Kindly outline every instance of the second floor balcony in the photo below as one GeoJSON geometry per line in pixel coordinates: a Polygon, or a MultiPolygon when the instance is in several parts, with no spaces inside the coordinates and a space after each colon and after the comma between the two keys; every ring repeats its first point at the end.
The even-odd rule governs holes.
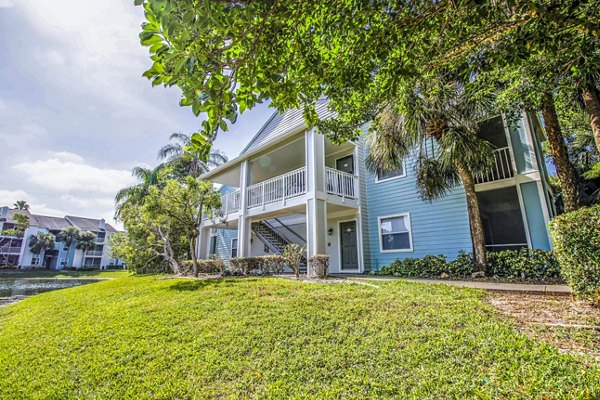
{"type": "Polygon", "coordinates": [[[475,183],[478,184],[512,178],[515,176],[515,170],[513,165],[510,147],[507,146],[500,148],[494,150],[494,162],[488,172],[475,177],[475,183]]]}
{"type": "Polygon", "coordinates": [[[303,131],[281,143],[277,143],[247,156],[241,156],[239,161],[234,160],[217,171],[209,173],[207,178],[226,187],[221,198],[222,207],[204,218],[217,221],[230,220],[242,214],[253,216],[277,211],[283,208],[302,207],[310,196],[327,197],[328,202],[348,207],[358,208],[359,193],[357,149],[354,143],[334,144],[319,134],[314,140],[303,131]]]}
{"type": "MultiPolygon", "coordinates": [[[[302,167],[274,177],[247,187],[247,210],[258,210],[263,209],[270,205],[277,206],[285,206],[291,199],[298,199],[307,193],[308,188],[306,167],[302,167]]],[[[328,195],[338,197],[340,201],[353,200],[358,200],[358,176],[329,167],[325,167],[325,190],[328,195]]],[[[214,212],[213,217],[218,218],[226,218],[231,215],[239,213],[241,209],[241,191],[238,189],[234,191],[221,196],[222,208],[214,212]]]]}

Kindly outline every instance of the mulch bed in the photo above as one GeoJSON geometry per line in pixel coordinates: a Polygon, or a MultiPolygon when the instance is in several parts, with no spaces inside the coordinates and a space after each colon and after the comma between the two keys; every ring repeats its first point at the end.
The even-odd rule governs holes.
{"type": "Polygon", "coordinates": [[[489,292],[488,300],[500,314],[512,321],[520,331],[532,337],[543,340],[556,346],[563,352],[579,354],[589,356],[597,362],[600,362],[600,309],[592,307],[591,303],[574,300],[572,297],[563,295],[520,293],[505,292],[489,292]]]}

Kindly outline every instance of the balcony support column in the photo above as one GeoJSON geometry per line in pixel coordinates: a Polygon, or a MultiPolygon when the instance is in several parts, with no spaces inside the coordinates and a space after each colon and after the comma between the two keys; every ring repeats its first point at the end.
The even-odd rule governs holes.
{"type": "Polygon", "coordinates": [[[198,259],[207,259],[209,254],[208,253],[208,249],[210,237],[210,228],[206,228],[201,225],[199,231],[199,236],[196,243],[196,251],[198,259]]]}
{"type": "Polygon", "coordinates": [[[241,161],[240,170],[240,208],[238,220],[238,257],[250,257],[251,237],[251,223],[250,218],[247,217],[248,193],[247,187],[248,188],[250,181],[250,169],[248,160],[241,161]]]}
{"type": "MultiPolygon", "coordinates": [[[[306,173],[307,185],[306,218],[307,236],[307,257],[326,253],[327,229],[327,210],[325,184],[325,139],[323,135],[318,133],[315,127],[307,130],[305,137],[306,152],[306,173]]],[[[308,276],[312,277],[316,275],[309,265],[307,269],[308,276]]]]}

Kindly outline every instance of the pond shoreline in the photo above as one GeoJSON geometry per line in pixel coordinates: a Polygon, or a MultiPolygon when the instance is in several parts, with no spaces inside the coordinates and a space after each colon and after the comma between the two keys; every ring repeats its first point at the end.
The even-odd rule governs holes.
{"type": "Polygon", "coordinates": [[[88,278],[66,277],[42,277],[4,278],[0,277],[0,307],[20,301],[26,298],[34,296],[42,293],[96,283],[107,279],[94,277],[88,278]]]}

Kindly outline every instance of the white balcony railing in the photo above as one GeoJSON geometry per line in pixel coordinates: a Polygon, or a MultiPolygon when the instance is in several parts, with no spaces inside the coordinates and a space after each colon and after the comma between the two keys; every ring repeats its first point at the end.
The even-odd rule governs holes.
{"type": "Polygon", "coordinates": [[[327,167],[326,170],[326,184],[327,192],[331,194],[354,199],[358,198],[358,176],[327,167]]]}
{"type": "Polygon", "coordinates": [[[232,213],[239,212],[240,208],[240,191],[239,189],[235,191],[222,196],[221,198],[222,206],[221,210],[224,215],[227,215],[232,213]]]}
{"type": "Polygon", "coordinates": [[[20,245],[19,247],[18,247],[13,246],[9,247],[0,247],[0,254],[19,254],[21,249],[20,245]]]}
{"type": "Polygon", "coordinates": [[[101,257],[103,253],[103,251],[86,251],[85,253],[85,257],[101,257]]]}
{"type": "Polygon", "coordinates": [[[486,173],[475,177],[475,182],[478,184],[510,178],[514,177],[515,173],[512,162],[509,147],[505,147],[494,150],[494,163],[491,169],[486,173]]]}
{"type": "Polygon", "coordinates": [[[280,201],[284,201],[289,198],[295,197],[306,193],[306,168],[303,167],[248,187],[248,203],[247,208],[253,208],[280,201]]]}

